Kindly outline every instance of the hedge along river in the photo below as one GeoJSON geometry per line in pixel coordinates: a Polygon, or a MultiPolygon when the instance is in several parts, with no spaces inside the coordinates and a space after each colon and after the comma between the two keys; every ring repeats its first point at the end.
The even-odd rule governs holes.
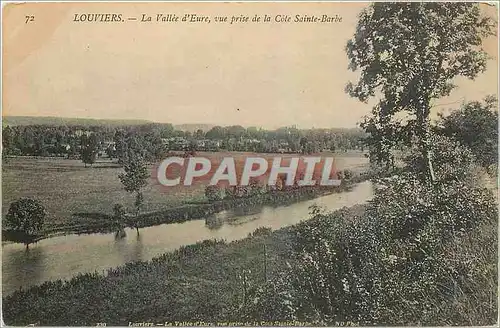
{"type": "Polygon", "coordinates": [[[269,227],[273,230],[292,225],[309,218],[309,206],[314,204],[332,210],[364,203],[373,197],[372,182],[366,181],[355,185],[350,191],[331,194],[285,206],[272,207],[266,206],[233,209],[221,212],[201,220],[193,220],[180,223],[164,224],[140,229],[139,237],[133,229],[125,229],[127,236],[122,239],[116,239],[114,233],[106,234],[68,235],[44,239],[33,245],[27,252],[23,244],[7,244],[2,246],[2,286],[4,295],[9,294],[18,289],[42,283],[49,280],[68,279],[79,273],[92,272],[102,272],[109,268],[116,267],[129,262],[149,260],[166,252],[207,239],[224,239],[229,242],[247,237],[249,233],[260,227],[269,227]]]}

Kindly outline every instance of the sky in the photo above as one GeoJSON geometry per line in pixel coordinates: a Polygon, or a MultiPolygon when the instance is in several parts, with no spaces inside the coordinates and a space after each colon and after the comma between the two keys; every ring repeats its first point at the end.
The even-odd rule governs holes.
{"type": "MultiPolygon", "coordinates": [[[[272,128],[295,125],[302,128],[321,127],[354,127],[370,110],[373,103],[365,104],[346,95],[343,88],[350,81],[356,81],[357,73],[349,72],[345,46],[354,33],[358,15],[366,3],[30,3],[8,5],[3,9],[2,115],[75,117],[106,119],[140,119],[177,124],[194,123],[253,126],[272,128]],[[336,23],[213,23],[214,16],[265,15],[325,15],[342,17],[342,22],[336,23]],[[157,13],[183,15],[189,13],[212,16],[212,23],[182,23],[154,22],[157,13]],[[74,14],[111,13],[122,14],[125,22],[73,22],[74,14]],[[153,23],[140,22],[141,14],[152,15],[153,23]],[[26,23],[26,16],[34,16],[34,21],[26,23]],[[128,17],[136,17],[137,21],[128,21],[128,17]]],[[[485,41],[484,47],[492,57],[486,72],[473,81],[458,79],[458,87],[448,98],[439,100],[435,111],[459,106],[462,101],[479,100],[490,94],[498,94],[498,39],[493,37],[485,41]]],[[[495,8],[484,5],[485,10],[498,20],[495,8]]]]}

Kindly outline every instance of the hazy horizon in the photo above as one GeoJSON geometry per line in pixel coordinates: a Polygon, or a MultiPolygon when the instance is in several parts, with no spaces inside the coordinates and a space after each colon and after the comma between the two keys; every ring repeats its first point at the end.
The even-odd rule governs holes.
{"type": "MultiPolygon", "coordinates": [[[[82,117],[67,117],[43,116],[3,115],[2,120],[20,119],[27,118],[25,119],[32,118],[39,120],[47,119],[66,120],[81,120],[102,121],[129,122],[134,125],[137,124],[158,124],[171,124],[175,127],[182,126],[211,126],[209,127],[218,126],[224,127],[235,126],[241,126],[245,128],[253,127],[268,130],[273,130],[288,127],[286,128],[295,127],[300,130],[317,129],[362,129],[358,126],[348,127],[335,126],[323,127],[303,127],[295,125],[282,125],[274,127],[267,127],[251,125],[233,124],[219,124],[208,122],[177,123],[167,122],[163,122],[141,119],[118,119],[82,117]]],[[[13,126],[20,125],[29,125],[27,124],[12,124],[13,126]]],[[[35,123],[44,125],[49,123],[35,123]]],[[[74,125],[77,123],[69,123],[74,125]]]]}
{"type": "MultiPolygon", "coordinates": [[[[301,128],[353,128],[369,112],[374,103],[364,104],[346,95],[343,88],[350,81],[355,81],[358,74],[348,71],[348,60],[344,50],[346,42],[354,35],[358,14],[368,3],[105,3],[26,3],[6,5],[3,16],[3,116],[71,117],[87,119],[117,119],[146,120],[160,123],[258,126],[268,129],[295,125],[301,128]],[[84,12],[120,12],[127,17],[142,14],[195,12],[209,15],[256,14],[325,14],[342,16],[342,22],[333,24],[244,24],[238,25],[154,23],[90,24],[72,22],[74,14],[84,12]],[[37,16],[40,23],[18,25],[19,15],[29,11],[37,16]]],[[[497,95],[498,83],[498,40],[494,37],[485,41],[484,46],[491,56],[487,71],[475,80],[457,79],[457,87],[449,97],[439,100],[433,114],[447,108],[456,108],[464,101],[479,100],[490,94],[497,95]]],[[[496,16],[495,8],[484,5],[485,11],[496,16]]]]}

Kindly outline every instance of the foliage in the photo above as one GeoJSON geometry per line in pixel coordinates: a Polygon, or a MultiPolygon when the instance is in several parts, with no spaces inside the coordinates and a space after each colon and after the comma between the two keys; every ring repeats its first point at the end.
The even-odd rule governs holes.
{"type": "Polygon", "coordinates": [[[41,232],[46,214],[45,208],[39,200],[27,198],[22,198],[10,204],[9,210],[6,216],[6,225],[11,232],[18,237],[13,241],[23,242],[27,247],[40,232],[41,232]]]}
{"type": "MultiPolygon", "coordinates": [[[[136,213],[135,212],[136,219],[139,214],[144,201],[142,190],[147,185],[148,179],[150,175],[147,168],[142,159],[139,155],[133,153],[129,153],[128,160],[126,164],[125,162],[124,169],[125,173],[120,174],[119,178],[122,183],[124,187],[125,191],[136,194],[135,204],[134,202],[136,213]]],[[[137,221],[133,223],[138,232],[137,221]]]]}
{"type": "Polygon", "coordinates": [[[486,97],[483,103],[476,101],[465,103],[459,110],[453,111],[450,115],[446,116],[441,115],[440,121],[438,122],[437,133],[447,136],[456,140],[470,149],[481,165],[485,167],[496,164],[498,160],[498,99],[495,97],[486,97]]]}
{"type": "Polygon", "coordinates": [[[255,285],[250,288],[248,297],[248,301],[241,310],[239,314],[241,318],[256,321],[281,321],[281,322],[297,320],[296,309],[296,302],[298,298],[293,289],[287,276],[283,272],[274,277],[269,281],[261,285],[255,285]]]}
{"type": "Polygon", "coordinates": [[[344,169],[346,170],[341,170],[337,171],[337,179],[338,179],[344,182],[342,183],[346,183],[350,182],[354,175],[352,171],[348,169],[344,169]]]}
{"type": "Polygon", "coordinates": [[[346,151],[350,149],[362,149],[361,140],[364,134],[360,129],[299,129],[295,127],[285,127],[274,130],[265,130],[261,128],[250,127],[246,129],[240,126],[216,127],[208,131],[197,130],[193,135],[188,131],[177,130],[170,124],[151,123],[147,124],[101,124],[96,120],[94,125],[82,125],[72,122],[68,124],[16,125],[6,125],[2,131],[2,142],[4,154],[12,156],[56,156],[74,158],[82,155],[82,138],[87,140],[89,136],[98,140],[95,151],[89,151],[87,155],[98,156],[105,153],[110,159],[116,158],[120,164],[127,162],[129,151],[133,151],[142,155],[147,162],[156,161],[164,157],[169,150],[187,150],[187,145],[195,146],[193,150],[218,151],[223,149],[237,151],[274,152],[282,151],[300,153],[304,145],[309,151],[333,148],[338,151],[346,151]],[[307,144],[300,145],[300,141],[302,137],[306,138],[307,144]],[[180,139],[181,143],[176,145],[175,138],[180,139]]]}
{"type": "Polygon", "coordinates": [[[113,218],[116,231],[115,233],[115,237],[119,239],[125,237],[126,233],[124,229],[126,212],[124,206],[121,204],[115,204],[113,208],[113,218]]]}
{"type": "Polygon", "coordinates": [[[346,90],[351,96],[365,102],[370,98],[376,96],[380,97],[379,103],[373,108],[371,117],[367,117],[361,125],[370,135],[367,140],[373,159],[389,166],[393,165],[392,149],[399,143],[411,144],[415,138],[425,162],[429,179],[434,180],[429,138],[430,120],[429,115],[433,100],[449,95],[454,86],[453,79],[459,75],[472,79],[485,70],[488,57],[486,53],[481,47],[482,39],[494,33],[494,22],[491,18],[482,16],[479,5],[471,3],[425,3],[421,2],[399,3],[385,3],[379,2],[371,5],[361,13],[354,38],[348,42],[346,49],[350,62],[349,68],[354,71],[361,70],[361,77],[357,84],[349,83],[346,90]]]}
{"type": "Polygon", "coordinates": [[[258,227],[260,228],[256,228],[250,235],[254,237],[263,236],[267,236],[271,234],[272,232],[272,228],[268,227],[258,227]]]}
{"type": "Polygon", "coordinates": [[[487,258],[480,257],[474,262],[481,266],[479,270],[470,259],[455,251],[460,241],[466,239],[473,244],[478,253],[492,241],[479,239],[471,240],[470,234],[478,235],[478,229],[496,227],[498,211],[491,191],[455,180],[438,181],[439,186],[423,181],[410,172],[379,181],[375,197],[361,216],[351,217],[349,211],[342,211],[331,214],[313,210],[314,218],[294,228],[296,239],[294,253],[297,257],[290,269],[288,293],[294,295],[294,315],[302,320],[329,325],[338,322],[352,322],[363,325],[384,324],[388,325],[445,324],[490,324],[494,322],[496,303],[490,301],[497,288],[491,282],[496,276],[495,259],[496,251],[492,248],[487,258]],[[479,287],[483,297],[481,311],[474,313],[464,309],[462,304],[454,302],[458,297],[470,303],[476,292],[472,287],[479,287]],[[448,313],[446,318],[439,318],[439,313],[448,313]],[[460,322],[457,317],[470,319],[460,322]]]}
{"type": "Polygon", "coordinates": [[[98,148],[98,143],[97,136],[94,134],[88,136],[84,134],[81,138],[81,147],[80,154],[82,161],[85,165],[90,164],[92,165],[96,161],[98,148]]]}
{"type": "Polygon", "coordinates": [[[119,175],[119,178],[127,192],[138,192],[147,185],[147,179],[149,178],[149,174],[148,170],[141,157],[137,156],[131,159],[125,164],[123,168],[125,172],[119,175]]]}
{"type": "Polygon", "coordinates": [[[210,186],[205,187],[205,197],[211,202],[221,200],[224,198],[223,190],[220,187],[216,186],[208,185],[210,186]]]}
{"type": "MultiPolygon", "coordinates": [[[[473,184],[471,173],[476,166],[476,160],[471,150],[463,146],[457,141],[441,135],[432,134],[430,137],[432,151],[434,155],[436,181],[446,181],[450,180],[459,181],[468,181],[468,183],[473,184]]],[[[406,165],[406,169],[417,175],[423,180],[425,180],[425,169],[426,165],[420,154],[418,147],[413,147],[409,149],[408,155],[403,160],[406,165]]]]}
{"type": "Polygon", "coordinates": [[[377,189],[374,198],[361,214],[353,217],[348,209],[329,214],[317,206],[311,206],[312,219],[292,228],[295,233],[294,251],[295,261],[290,265],[285,289],[272,295],[264,293],[273,289],[266,285],[260,286],[256,295],[264,295],[268,300],[258,296],[253,315],[257,317],[269,307],[278,313],[284,309],[280,306],[290,295],[290,316],[320,325],[345,324],[350,322],[363,325],[384,324],[388,325],[447,324],[492,324],[496,317],[496,265],[496,248],[489,245],[498,238],[490,234],[489,239],[482,238],[479,231],[497,226],[498,209],[492,192],[479,184],[474,184],[474,157],[457,142],[440,136],[434,136],[433,142],[437,156],[435,164],[438,179],[433,184],[420,177],[421,169],[416,163],[422,158],[415,154],[407,172],[377,180],[377,189]],[[474,310],[464,308],[464,304],[473,304],[475,297],[482,304],[474,310]],[[475,253],[460,246],[465,239],[475,249],[475,253]],[[488,253],[480,253],[486,248],[488,253]],[[282,300],[277,295],[286,296],[282,300]]]}
{"type": "Polygon", "coordinates": [[[294,291],[299,295],[296,315],[300,318],[327,325],[337,322],[343,323],[352,322],[365,325],[374,323],[377,306],[377,297],[380,292],[379,269],[377,252],[380,248],[380,230],[376,228],[377,224],[364,217],[348,218],[349,211],[340,211],[335,214],[335,220],[328,214],[322,213],[316,214],[311,223],[298,226],[295,230],[297,241],[295,248],[297,259],[291,269],[290,278],[294,291]]]}
{"type": "MultiPolygon", "coordinates": [[[[386,284],[381,302],[387,306],[379,314],[384,321],[404,315],[412,322],[417,323],[429,316],[437,302],[451,302],[456,292],[471,283],[470,276],[464,273],[473,268],[466,266],[457,272],[457,263],[453,262],[449,256],[457,256],[449,251],[455,247],[458,240],[477,230],[482,224],[496,221],[498,214],[496,203],[491,191],[466,184],[462,181],[450,180],[439,183],[439,188],[424,182],[413,175],[409,174],[395,177],[382,183],[383,188],[379,189],[368,212],[369,217],[381,218],[379,229],[383,229],[387,242],[381,252],[385,257],[385,261],[388,265],[382,279],[386,284]]],[[[401,324],[396,320],[393,324],[401,324]]],[[[471,324],[462,322],[456,324],[471,324]]],[[[433,324],[433,320],[426,323],[433,324]]]]}

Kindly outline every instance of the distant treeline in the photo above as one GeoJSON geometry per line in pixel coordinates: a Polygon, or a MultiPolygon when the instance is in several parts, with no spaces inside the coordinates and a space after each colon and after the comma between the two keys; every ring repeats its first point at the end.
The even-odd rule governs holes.
{"type": "Polygon", "coordinates": [[[269,130],[253,127],[245,128],[239,125],[226,127],[216,126],[206,131],[199,129],[194,132],[178,130],[171,124],[147,123],[148,124],[110,125],[49,125],[45,124],[4,126],[2,132],[3,155],[26,156],[57,156],[73,158],[91,157],[86,163],[93,163],[92,159],[102,156],[121,159],[131,150],[142,153],[145,159],[152,160],[163,157],[170,150],[196,151],[201,150],[217,151],[221,150],[232,151],[272,152],[293,153],[311,153],[323,151],[346,151],[350,149],[356,149],[363,150],[362,140],[366,136],[360,129],[300,129],[293,127],[285,127],[274,130],[269,130]]]}
{"type": "Polygon", "coordinates": [[[113,126],[136,125],[152,123],[151,121],[145,120],[119,119],[103,119],[81,118],[58,117],[44,116],[43,117],[37,116],[2,116],[2,127],[8,126],[31,125],[65,126],[113,126]]]}

